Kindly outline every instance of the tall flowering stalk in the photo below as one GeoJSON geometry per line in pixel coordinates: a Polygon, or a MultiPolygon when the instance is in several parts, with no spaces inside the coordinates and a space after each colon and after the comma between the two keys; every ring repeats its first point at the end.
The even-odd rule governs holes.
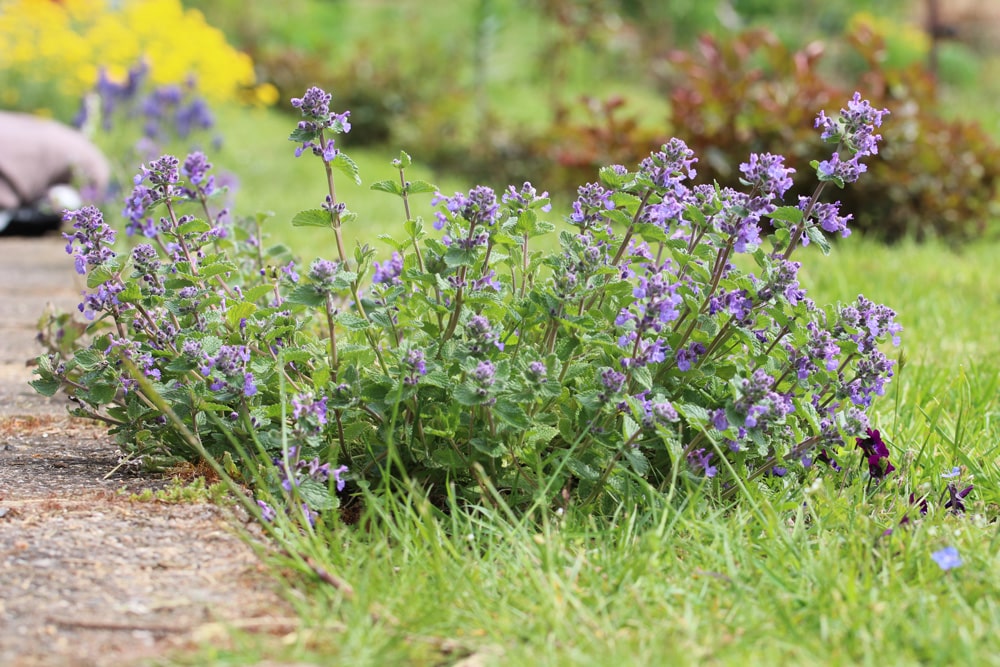
{"type": "Polygon", "coordinates": [[[514,507],[527,507],[541,495],[550,502],[610,506],[622,497],[643,497],[640,486],[665,489],[677,483],[707,484],[721,494],[731,494],[749,479],[789,481],[819,471],[864,471],[872,482],[892,473],[888,449],[866,415],[895,372],[883,348],[900,340],[894,311],[860,296],[849,304],[814,304],[798,277],[804,258],[791,256],[809,243],[828,253],[827,233],[849,234],[848,219],[822,197],[829,182],[842,188],[864,173],[864,158],[875,157],[884,110],[875,110],[857,94],[835,119],[821,112],[816,125],[836,147],[829,159],[814,164],[819,183],[811,198],[785,202],[794,174],[780,155],[756,154],[739,166],[744,190],[693,184],[698,157],[675,138],[632,169],[617,164],[601,169],[599,181],[581,186],[554,253],[534,251],[532,239],[554,231],[548,198],[528,182],[498,194],[484,185],[448,197],[426,182],[407,180],[408,155],[391,163],[398,176],[371,187],[400,197],[405,219],[391,255],[377,262],[367,245],[347,253],[341,227],[354,217],[336,197],[334,169],[358,179],[357,167],[335,144],[334,135],[350,130],[349,115],[330,111],[331,96],[316,87],[292,102],[304,115],[291,138],[321,161],[329,192],[321,208],[301,212],[292,223],[332,230],[338,257],[304,262],[263,252],[257,235],[212,219],[205,203],[215,192],[205,155],[193,154],[182,162],[166,156],[143,168],[125,205],[129,224],[150,238],[125,259],[113,254],[113,234],[93,210],[71,214],[70,250],[92,289],[82,305],[98,336],[87,350],[40,359],[38,389],[49,392],[63,385],[76,395],[81,412],[113,423],[127,446],[181,454],[180,440],[117,360],[128,358],[171,401],[203,440],[225,453],[232,432],[257,441],[277,465],[274,493],[312,522],[315,512],[330,508],[345,481],[342,465],[370,484],[397,473],[430,486],[453,485],[460,495],[477,499],[487,484],[505,493],[514,507]],[[413,213],[413,194],[434,193],[430,230],[413,213]],[[860,450],[867,466],[840,465],[860,450]],[[98,333],[106,320],[115,333],[98,333]]]}

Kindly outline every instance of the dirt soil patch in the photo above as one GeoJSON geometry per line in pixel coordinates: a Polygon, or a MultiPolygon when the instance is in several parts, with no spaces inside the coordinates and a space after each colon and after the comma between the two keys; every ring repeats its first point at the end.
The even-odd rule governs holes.
{"type": "Polygon", "coordinates": [[[168,504],[133,500],[130,494],[165,484],[165,480],[142,475],[119,464],[118,450],[100,427],[66,416],[66,400],[41,398],[27,385],[32,376],[30,362],[41,351],[35,339],[35,325],[48,302],[64,310],[75,309],[84,282],[75,273],[58,234],[30,238],[0,236],[0,665],[7,667],[49,666],[98,667],[142,664],[199,641],[224,640],[230,628],[273,633],[290,631],[290,612],[250,547],[237,534],[239,526],[218,507],[205,503],[168,504]]]}

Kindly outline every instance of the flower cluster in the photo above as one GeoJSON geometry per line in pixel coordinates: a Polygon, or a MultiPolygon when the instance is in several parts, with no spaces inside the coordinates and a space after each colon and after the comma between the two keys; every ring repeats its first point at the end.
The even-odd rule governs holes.
{"type": "MultiPolygon", "coordinates": [[[[302,261],[262,245],[259,224],[212,215],[207,203],[218,191],[204,153],[147,161],[125,203],[128,226],[150,237],[124,258],[112,253],[113,235],[93,209],[74,213],[70,250],[91,286],[82,310],[115,334],[70,359],[55,357],[39,361],[40,387],[49,390],[63,382],[73,388],[82,412],[116,423],[123,439],[152,439],[187,452],[183,434],[143,397],[149,382],[213,451],[232,452],[230,442],[254,441],[275,467],[272,494],[307,519],[335,507],[347,465],[373,487],[401,466],[412,479],[449,481],[473,499],[485,481],[508,494],[512,507],[531,507],[539,488],[563,489],[581,504],[648,497],[640,483],[661,488],[697,480],[713,493],[733,494],[740,478],[787,485],[808,475],[853,469],[843,463],[846,442],[856,442],[873,483],[893,472],[888,449],[865,414],[894,375],[885,347],[900,341],[895,311],[860,296],[850,303],[822,307],[811,300],[799,278],[802,261],[790,257],[809,241],[825,249],[823,233],[848,231],[835,205],[819,201],[829,174],[817,163],[820,185],[808,201],[784,202],[795,174],[778,154],[753,154],[739,167],[746,191],[692,184],[696,157],[683,141],[673,138],[632,170],[619,164],[600,170],[599,181],[582,186],[565,218],[575,229],[560,233],[558,250],[542,252],[534,240],[556,228],[541,217],[551,206],[530,182],[498,194],[484,185],[447,197],[430,184],[406,181],[407,156],[392,163],[399,177],[374,188],[403,199],[405,239],[382,261],[368,245],[346,252],[339,224],[351,218],[332,185],[334,167],[355,178],[356,168],[331,137],[350,128],[349,115],[330,112],[331,95],[314,87],[292,103],[303,115],[291,139],[321,158],[328,191],[324,205],[295,216],[292,223],[327,228],[334,233],[339,258],[302,261]],[[412,213],[419,193],[433,193],[433,226],[412,213]],[[202,207],[204,220],[178,207],[202,207]]],[[[883,114],[855,99],[835,122],[821,114],[823,131],[853,157],[873,155],[883,114]]],[[[961,510],[967,490],[950,488],[949,509],[961,510]]]]}

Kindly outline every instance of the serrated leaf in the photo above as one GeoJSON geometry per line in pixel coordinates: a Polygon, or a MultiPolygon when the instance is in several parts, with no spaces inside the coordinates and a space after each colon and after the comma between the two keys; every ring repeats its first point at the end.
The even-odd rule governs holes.
{"type": "Polygon", "coordinates": [[[631,447],[625,449],[624,457],[635,473],[640,476],[644,476],[649,472],[650,466],[649,462],[643,453],[638,449],[631,447]]]}
{"type": "Polygon", "coordinates": [[[422,180],[416,180],[414,181],[407,182],[407,192],[410,194],[432,193],[437,192],[438,188],[434,185],[422,180]]]}
{"type": "Polygon", "coordinates": [[[345,311],[336,316],[336,322],[340,324],[349,330],[356,331],[361,331],[370,327],[370,323],[365,319],[353,313],[354,312],[345,311]]]}
{"type": "Polygon", "coordinates": [[[330,215],[328,212],[321,209],[310,209],[301,211],[294,216],[291,222],[292,226],[301,226],[324,227],[328,228],[332,226],[330,215]]]}
{"type": "Polygon", "coordinates": [[[387,180],[378,181],[372,184],[369,189],[384,192],[400,196],[402,195],[402,189],[400,185],[397,181],[387,179],[387,180]]]}
{"type": "Polygon", "coordinates": [[[707,409],[699,405],[689,404],[678,404],[674,406],[690,425],[699,426],[706,424],[710,422],[710,416],[707,409]]]}
{"type": "Polygon", "coordinates": [[[95,350],[87,348],[79,350],[74,354],[74,360],[78,367],[85,371],[92,371],[105,362],[104,356],[95,350]]]}
{"type": "Polygon", "coordinates": [[[113,385],[105,383],[93,383],[85,393],[88,401],[98,405],[104,405],[112,402],[117,394],[117,387],[113,385]]]}
{"type": "Polygon", "coordinates": [[[486,397],[480,395],[476,387],[468,382],[464,382],[455,388],[453,394],[455,401],[464,406],[473,406],[478,405],[484,402],[486,397]]]}
{"type": "Polygon", "coordinates": [[[196,233],[202,233],[212,230],[211,225],[204,220],[199,218],[195,218],[180,225],[174,230],[176,235],[179,236],[196,233]]]}
{"type": "Polygon", "coordinates": [[[53,376],[50,375],[46,377],[41,377],[38,379],[30,381],[30,384],[37,392],[44,396],[49,397],[54,396],[57,392],[61,385],[60,381],[53,376]]]}
{"type": "Polygon", "coordinates": [[[500,421],[519,430],[523,430],[527,429],[531,426],[531,422],[527,414],[519,405],[508,399],[499,398],[492,408],[493,414],[498,417],[500,421]]]}
{"type": "Polygon", "coordinates": [[[325,306],[326,302],[326,296],[310,285],[299,285],[285,298],[288,303],[308,306],[313,307],[325,306]]]}
{"type": "Polygon", "coordinates": [[[339,504],[336,498],[332,497],[326,485],[310,479],[306,479],[300,483],[297,489],[299,494],[309,507],[317,511],[335,509],[339,504]]]}
{"type": "Polygon", "coordinates": [[[272,294],[274,289],[271,285],[257,285],[245,290],[243,294],[245,300],[249,302],[255,302],[264,296],[272,294]]]}
{"type": "Polygon", "coordinates": [[[121,266],[114,259],[101,265],[90,268],[87,277],[87,287],[93,289],[113,278],[121,266]]]}
{"type": "Polygon", "coordinates": [[[498,439],[491,442],[487,437],[476,437],[470,441],[474,448],[478,451],[492,458],[500,457],[504,452],[504,446],[502,441],[498,439]]]}
{"type": "Polygon", "coordinates": [[[230,305],[226,313],[227,323],[231,329],[237,329],[243,319],[251,316],[258,309],[255,304],[243,301],[230,305]]]}
{"type": "Polygon", "coordinates": [[[586,463],[574,457],[569,457],[566,462],[566,467],[576,476],[583,480],[592,481],[596,481],[600,476],[598,471],[586,463]]]}
{"type": "Polygon", "coordinates": [[[361,185],[362,181],[359,174],[359,169],[356,163],[349,157],[341,151],[330,164],[332,166],[351,178],[357,185],[361,185]]]}
{"type": "Polygon", "coordinates": [[[786,222],[794,225],[802,221],[803,216],[803,211],[797,207],[791,206],[783,206],[778,208],[767,216],[771,219],[786,222]]]}
{"type": "Polygon", "coordinates": [[[137,282],[133,281],[130,281],[126,283],[125,289],[120,292],[117,296],[118,300],[123,303],[138,303],[142,298],[142,292],[137,282]]]}

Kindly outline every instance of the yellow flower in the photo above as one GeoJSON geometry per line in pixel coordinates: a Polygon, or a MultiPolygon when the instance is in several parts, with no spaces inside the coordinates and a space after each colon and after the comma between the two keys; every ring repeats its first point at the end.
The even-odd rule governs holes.
{"type": "MultiPolygon", "coordinates": [[[[150,67],[150,80],[156,84],[180,84],[192,80],[199,94],[214,102],[242,100],[246,90],[254,89],[254,103],[274,104],[276,96],[267,88],[253,89],[256,81],[251,58],[228,44],[222,32],[208,24],[201,12],[184,8],[179,0],[4,0],[0,0],[0,74],[21,87],[21,94],[33,90],[43,90],[75,102],[96,83],[99,70],[104,67],[112,79],[123,81],[130,67],[144,59],[150,67]]],[[[18,94],[5,91],[6,99],[18,94]]],[[[44,101],[35,100],[36,104],[49,104],[44,101]]]]}

